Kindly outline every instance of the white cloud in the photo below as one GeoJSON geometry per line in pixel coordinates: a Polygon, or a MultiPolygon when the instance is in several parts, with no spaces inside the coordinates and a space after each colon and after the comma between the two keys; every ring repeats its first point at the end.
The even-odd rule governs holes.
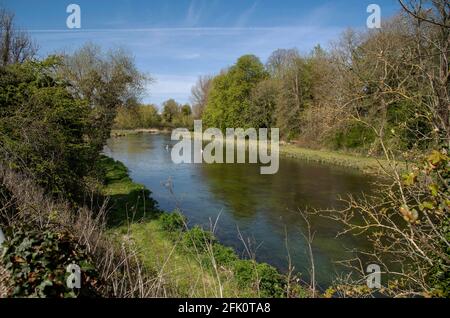
{"type": "Polygon", "coordinates": [[[148,89],[148,95],[145,100],[153,103],[160,104],[164,101],[170,98],[174,98],[181,103],[185,103],[189,102],[189,98],[192,86],[197,82],[197,76],[186,75],[186,76],[181,75],[159,74],[153,74],[154,79],[155,78],[156,82],[149,85],[148,89]]]}

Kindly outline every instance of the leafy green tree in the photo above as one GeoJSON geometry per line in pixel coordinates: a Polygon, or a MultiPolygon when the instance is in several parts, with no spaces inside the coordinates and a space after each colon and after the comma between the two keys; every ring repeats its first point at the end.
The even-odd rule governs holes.
{"type": "Polygon", "coordinates": [[[154,105],[137,105],[125,107],[123,106],[118,108],[117,113],[114,124],[114,128],[119,129],[127,129],[150,128],[158,128],[161,124],[161,119],[157,109],[154,105]]]}
{"type": "Polygon", "coordinates": [[[173,124],[176,119],[179,115],[180,111],[180,105],[173,99],[169,99],[163,103],[163,108],[162,117],[164,121],[164,123],[169,124],[173,124]]]}
{"type": "Polygon", "coordinates": [[[122,106],[126,107],[136,105],[144,89],[145,83],[151,79],[139,72],[134,63],[133,58],[124,51],[120,49],[104,53],[98,46],[91,44],[87,44],[73,54],[64,56],[63,63],[58,69],[59,76],[70,84],[70,90],[74,97],[88,101],[91,108],[90,121],[91,127],[87,134],[92,143],[96,145],[98,151],[101,151],[106,141],[110,136],[110,132],[116,116],[118,108],[122,106]]]}
{"type": "Polygon", "coordinates": [[[249,109],[249,115],[246,121],[250,122],[253,127],[264,128],[268,128],[275,127],[276,123],[276,108],[279,90],[278,83],[272,79],[268,79],[260,82],[252,91],[250,108],[249,109]]]}
{"type": "Polygon", "coordinates": [[[192,115],[192,110],[190,105],[186,104],[182,106],[181,107],[181,112],[182,116],[188,117],[192,115]]]}
{"type": "Polygon", "coordinates": [[[74,98],[70,93],[67,83],[57,80],[54,71],[62,61],[58,58],[53,57],[40,62],[27,62],[23,64],[15,64],[0,69],[0,161],[9,167],[21,171],[29,176],[50,192],[54,194],[66,194],[69,198],[81,195],[82,185],[82,178],[88,173],[88,164],[96,155],[93,145],[88,142],[85,137],[89,126],[89,117],[90,111],[87,101],[74,98]]]}
{"type": "Polygon", "coordinates": [[[263,80],[269,77],[263,65],[257,57],[253,55],[246,55],[239,58],[236,64],[227,71],[214,78],[207,105],[203,117],[206,125],[224,129],[228,127],[240,127],[244,128],[251,127],[253,124],[245,120],[251,116],[251,100],[252,90],[263,80]]]}

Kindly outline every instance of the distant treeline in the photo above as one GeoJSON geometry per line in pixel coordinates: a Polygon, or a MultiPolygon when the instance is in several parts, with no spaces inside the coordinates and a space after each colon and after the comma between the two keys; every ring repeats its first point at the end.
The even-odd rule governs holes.
{"type": "Polygon", "coordinates": [[[381,29],[358,32],[349,29],[326,50],[317,45],[309,54],[303,55],[296,49],[280,49],[275,51],[264,64],[254,55],[241,56],[234,65],[221,71],[219,75],[202,77],[192,91],[192,100],[196,117],[202,117],[205,125],[219,128],[234,127],[279,127],[284,140],[296,140],[308,146],[381,152],[380,137],[390,148],[401,151],[406,150],[422,151],[429,146],[448,139],[449,124],[448,77],[448,52],[449,41],[448,28],[430,24],[417,24],[417,20],[408,14],[404,13],[384,22],[381,29]]]}
{"type": "Polygon", "coordinates": [[[181,105],[172,99],[170,99],[162,104],[162,114],[159,113],[157,106],[153,105],[139,105],[141,104],[123,106],[118,109],[114,124],[114,128],[119,129],[156,128],[173,128],[178,127],[193,128],[193,119],[191,106],[188,104],[181,105]]]}
{"type": "Polygon", "coordinates": [[[449,125],[448,80],[448,69],[442,59],[448,56],[448,33],[445,28],[421,24],[417,25],[415,18],[408,14],[403,13],[384,22],[381,29],[362,31],[348,30],[326,50],[318,45],[308,54],[300,54],[297,49],[277,49],[264,64],[255,55],[245,55],[239,58],[234,65],[224,69],[217,75],[200,77],[197,83],[192,89],[191,105],[180,105],[172,99],[164,102],[160,116],[154,106],[121,109],[115,123],[118,128],[147,128],[151,126],[178,127],[192,127],[192,119],[203,119],[205,127],[280,128],[281,138],[287,141],[295,141],[307,146],[377,153],[383,152],[380,137],[389,148],[400,151],[411,150],[420,152],[448,138],[449,125]]]}

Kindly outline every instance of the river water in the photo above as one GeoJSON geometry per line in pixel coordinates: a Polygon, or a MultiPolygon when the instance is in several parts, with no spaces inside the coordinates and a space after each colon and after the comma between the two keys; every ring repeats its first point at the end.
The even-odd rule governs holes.
{"type": "MultiPolygon", "coordinates": [[[[260,165],[248,164],[173,164],[166,146],[175,144],[168,135],[137,134],[109,140],[104,154],[124,163],[128,168],[134,181],[143,184],[151,190],[153,198],[157,200],[161,209],[171,212],[178,206],[188,218],[190,225],[203,225],[207,230],[217,221],[215,233],[221,243],[232,247],[239,253],[245,256],[246,252],[240,236],[247,242],[258,261],[266,262],[285,272],[288,268],[288,254],[297,272],[303,273],[302,278],[308,281],[309,261],[306,242],[302,235],[306,229],[306,225],[298,211],[306,209],[327,209],[344,207],[340,197],[344,198],[349,194],[359,197],[363,193],[372,193],[376,179],[349,169],[280,157],[280,171],[274,175],[260,175],[260,165]],[[171,181],[173,193],[167,188],[167,180],[171,181]]],[[[326,218],[314,216],[310,220],[313,229],[316,233],[313,245],[317,281],[321,287],[326,287],[344,269],[336,265],[336,261],[352,257],[354,249],[362,249],[367,243],[364,238],[348,236],[335,238],[341,226],[335,222],[326,218]]]]}

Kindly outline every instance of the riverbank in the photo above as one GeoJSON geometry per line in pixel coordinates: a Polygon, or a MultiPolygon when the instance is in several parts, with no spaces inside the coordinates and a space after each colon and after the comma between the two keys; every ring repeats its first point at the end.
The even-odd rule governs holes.
{"type": "MultiPolygon", "coordinates": [[[[288,145],[280,145],[280,155],[291,158],[308,161],[320,163],[320,164],[333,165],[347,168],[354,169],[366,174],[377,175],[381,175],[384,173],[384,169],[388,169],[389,165],[388,161],[385,159],[373,157],[368,157],[360,155],[338,152],[322,150],[315,150],[288,144],[288,145]]],[[[399,162],[398,164],[404,169],[406,168],[406,164],[399,162]]]]}
{"type": "MultiPolygon", "coordinates": [[[[126,167],[121,163],[106,157],[101,160],[100,166],[106,173],[104,184],[103,193],[111,198],[111,224],[108,232],[119,243],[125,241],[132,242],[139,252],[139,256],[147,268],[155,273],[159,280],[167,285],[181,297],[286,297],[287,278],[270,265],[240,258],[233,250],[220,244],[211,232],[195,226],[188,228],[186,219],[179,212],[167,213],[159,210],[149,191],[144,186],[134,183],[129,177],[126,167]]],[[[290,287],[290,296],[300,297],[307,294],[306,290],[299,286],[290,287]]]]}
{"type": "MultiPolygon", "coordinates": [[[[356,154],[352,154],[341,152],[325,150],[316,150],[302,147],[292,144],[280,143],[280,155],[285,157],[328,165],[333,165],[356,170],[362,173],[373,175],[383,175],[386,168],[388,170],[389,164],[387,160],[383,158],[371,157],[356,154]]],[[[112,136],[117,138],[135,134],[150,133],[155,134],[170,133],[170,130],[146,129],[138,129],[134,130],[113,130],[112,136]]],[[[402,162],[396,162],[399,166],[400,170],[406,170],[406,163],[402,162]]]]}

